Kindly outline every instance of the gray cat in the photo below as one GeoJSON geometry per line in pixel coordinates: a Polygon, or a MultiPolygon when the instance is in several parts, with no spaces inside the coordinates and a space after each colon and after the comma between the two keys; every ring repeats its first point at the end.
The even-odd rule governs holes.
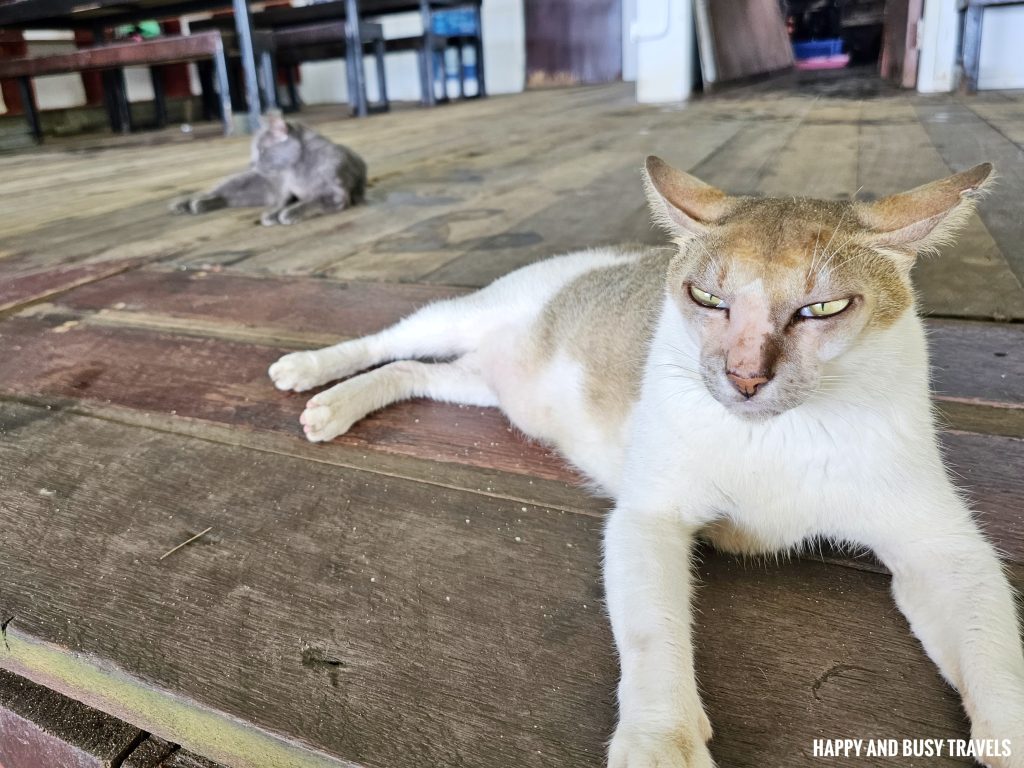
{"type": "Polygon", "coordinates": [[[364,200],[367,168],[362,158],[348,148],[334,143],[303,125],[285,121],[278,112],[268,112],[252,142],[252,163],[250,169],[227,178],[210,191],[176,200],[170,206],[172,212],[182,214],[199,214],[226,207],[266,207],[259,221],[265,226],[288,225],[319,214],[342,210],[364,200]]]}

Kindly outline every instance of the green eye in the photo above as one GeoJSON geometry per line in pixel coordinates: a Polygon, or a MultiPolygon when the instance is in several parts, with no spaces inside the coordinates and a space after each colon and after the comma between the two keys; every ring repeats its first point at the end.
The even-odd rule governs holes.
{"type": "Polygon", "coordinates": [[[701,305],[709,308],[722,309],[727,308],[724,300],[712,294],[691,285],[689,289],[690,294],[694,301],[701,305]]]}
{"type": "Polygon", "coordinates": [[[838,314],[847,308],[851,304],[851,299],[847,298],[812,304],[804,307],[798,312],[801,317],[822,318],[833,316],[838,314]]]}

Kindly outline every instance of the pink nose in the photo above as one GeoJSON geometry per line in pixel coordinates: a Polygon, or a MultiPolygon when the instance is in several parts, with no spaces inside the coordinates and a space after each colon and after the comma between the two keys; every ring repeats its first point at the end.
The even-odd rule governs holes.
{"type": "Polygon", "coordinates": [[[758,387],[768,382],[769,378],[759,374],[740,375],[731,371],[727,373],[727,377],[734,387],[745,397],[749,399],[756,394],[758,387]]]}

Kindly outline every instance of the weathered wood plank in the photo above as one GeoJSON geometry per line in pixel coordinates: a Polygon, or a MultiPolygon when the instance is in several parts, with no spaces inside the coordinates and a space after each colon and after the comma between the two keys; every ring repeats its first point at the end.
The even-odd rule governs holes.
{"type": "MultiPolygon", "coordinates": [[[[254,429],[280,431],[302,436],[297,418],[310,394],[279,393],[266,376],[266,368],[282,353],[277,348],[204,338],[195,338],[123,328],[91,327],[73,320],[11,318],[0,328],[6,351],[0,358],[0,391],[9,395],[44,396],[92,400],[254,429]]],[[[349,446],[452,463],[464,464],[553,480],[572,481],[576,475],[548,450],[515,434],[498,411],[413,401],[385,409],[365,420],[339,441],[349,446]]]]}
{"type": "Polygon", "coordinates": [[[147,735],[145,739],[127,756],[120,768],[160,768],[166,764],[166,760],[172,756],[178,749],[177,745],[153,735],[147,735]]]}
{"type": "Polygon", "coordinates": [[[1020,214],[1020,200],[1024,198],[1024,166],[1021,149],[973,112],[961,104],[949,103],[938,105],[924,103],[917,105],[917,114],[936,148],[951,168],[962,169],[984,161],[992,162],[1000,175],[997,186],[979,208],[980,216],[1017,277],[1018,287],[1024,280],[1024,251],[1019,247],[1024,237],[1024,223],[1020,214]]]}
{"type": "MultiPolygon", "coordinates": [[[[976,213],[968,221],[953,245],[945,247],[937,257],[922,257],[916,264],[913,277],[920,294],[924,312],[950,316],[1007,319],[1024,319],[1024,291],[1000,249],[976,213]]],[[[862,198],[871,199],[903,191],[948,175],[952,172],[935,149],[909,101],[901,98],[872,103],[869,119],[862,120],[859,138],[859,184],[862,198]]],[[[992,203],[991,199],[982,203],[982,210],[992,203]]]]}
{"type": "MultiPolygon", "coordinates": [[[[139,729],[16,675],[0,669],[0,764],[6,768],[107,768],[120,762],[144,735],[139,729]]],[[[6,622],[10,615],[5,614],[2,621],[6,622]]]]}
{"type": "Polygon", "coordinates": [[[17,265],[0,260],[0,314],[13,310],[21,306],[42,300],[77,287],[128,271],[143,263],[136,259],[129,259],[63,267],[25,272],[4,269],[17,265]]]}
{"type": "MultiPolygon", "coordinates": [[[[13,481],[2,508],[0,577],[17,573],[25,592],[3,596],[12,651],[0,650],[0,664],[26,666],[49,683],[102,698],[82,669],[59,661],[72,651],[80,663],[100,657],[130,685],[145,686],[151,697],[130,698],[122,689],[106,688],[105,708],[126,710],[147,727],[161,690],[172,691],[190,712],[234,713],[356,763],[394,766],[591,766],[598,762],[612,722],[615,669],[599,591],[599,520],[584,516],[497,504],[473,495],[398,480],[383,486],[371,476],[284,457],[22,406],[5,407],[0,466],[13,481]],[[210,524],[212,533],[162,563],[158,554],[210,524]],[[66,553],[59,574],[47,566],[41,548],[66,553]],[[32,654],[41,639],[55,655],[32,654]]],[[[698,667],[717,735],[713,750],[722,764],[812,766],[811,740],[824,734],[854,732],[869,737],[964,737],[967,729],[954,694],[942,683],[891,602],[885,575],[807,561],[752,565],[705,553],[698,596],[698,667]]],[[[152,722],[152,731],[233,766],[259,764],[240,742],[213,739],[214,730],[178,730],[187,719],[152,722]]]]}

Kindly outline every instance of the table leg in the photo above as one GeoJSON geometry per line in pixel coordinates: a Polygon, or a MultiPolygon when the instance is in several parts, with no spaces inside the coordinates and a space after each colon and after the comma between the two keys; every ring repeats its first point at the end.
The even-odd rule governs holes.
{"type": "MultiPolygon", "coordinates": [[[[219,45],[213,58],[214,74],[218,84],[221,117],[223,121],[225,135],[230,135],[234,129],[232,107],[226,57],[222,45],[219,45]]],[[[259,105],[258,93],[255,102],[250,101],[249,105],[256,103],[255,125],[253,121],[253,110],[249,109],[249,127],[251,132],[258,130],[259,120],[259,105]]]]}
{"type": "Polygon", "coordinates": [[[346,0],[346,19],[348,34],[347,46],[350,53],[350,59],[352,71],[350,82],[354,84],[355,93],[350,93],[350,99],[356,116],[365,117],[368,113],[368,104],[366,90],[366,83],[363,60],[363,42],[361,32],[361,22],[357,0],[346,0]]]}
{"type": "Polygon", "coordinates": [[[247,122],[250,133],[258,130],[261,107],[255,50],[253,40],[252,22],[247,0],[232,0],[241,62],[243,73],[248,111],[248,118],[247,122]]]}
{"type": "Polygon", "coordinates": [[[166,127],[167,121],[166,96],[163,78],[164,67],[157,65],[149,68],[152,86],[154,94],[154,103],[155,123],[156,127],[161,128],[166,127]]]}
{"type": "Polygon", "coordinates": [[[477,87],[477,97],[481,98],[486,96],[484,61],[483,39],[481,11],[480,5],[475,6],[476,30],[476,35],[474,40],[477,87]]]}
{"type": "Polygon", "coordinates": [[[32,135],[37,142],[42,142],[43,135],[38,111],[30,78],[26,77],[18,77],[18,83],[23,107],[32,135]]]}
{"type": "Polygon", "coordinates": [[[420,12],[423,29],[424,63],[424,79],[427,85],[425,95],[427,107],[436,105],[435,84],[435,72],[434,39],[431,14],[429,0],[420,0],[420,12]]]}

